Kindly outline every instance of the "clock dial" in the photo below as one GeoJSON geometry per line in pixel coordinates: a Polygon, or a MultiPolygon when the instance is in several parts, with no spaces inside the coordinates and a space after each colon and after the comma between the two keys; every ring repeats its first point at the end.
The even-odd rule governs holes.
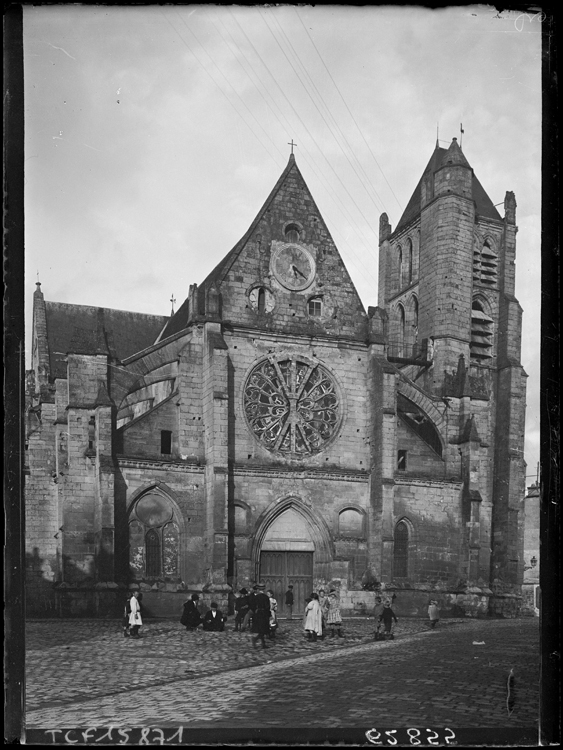
{"type": "Polygon", "coordinates": [[[287,288],[294,290],[301,290],[306,288],[312,283],[315,273],[315,264],[311,253],[304,248],[294,244],[287,244],[278,248],[273,255],[272,262],[272,270],[275,276],[280,283],[287,288]]]}

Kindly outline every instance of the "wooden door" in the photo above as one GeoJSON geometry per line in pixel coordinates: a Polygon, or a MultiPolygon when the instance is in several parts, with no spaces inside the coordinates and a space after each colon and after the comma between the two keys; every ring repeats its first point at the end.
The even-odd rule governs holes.
{"type": "Polygon", "coordinates": [[[261,552],[260,565],[260,581],[264,583],[267,589],[272,589],[278,604],[278,615],[286,615],[285,594],[289,585],[293,585],[294,599],[293,614],[298,617],[303,614],[305,606],[305,600],[313,590],[313,552],[271,551],[261,552]]]}

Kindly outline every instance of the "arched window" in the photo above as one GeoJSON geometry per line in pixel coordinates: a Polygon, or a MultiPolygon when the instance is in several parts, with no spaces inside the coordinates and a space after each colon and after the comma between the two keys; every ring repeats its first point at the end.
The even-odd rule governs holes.
{"type": "Polygon", "coordinates": [[[175,577],[179,576],[179,527],[176,521],[174,507],[168,498],[156,492],[149,492],[141,497],[135,504],[130,514],[129,531],[129,560],[130,572],[134,579],[175,577]]]}
{"type": "Polygon", "coordinates": [[[403,285],[403,253],[402,248],[403,247],[399,246],[398,251],[398,288],[401,289],[403,285]]]}
{"type": "Polygon", "coordinates": [[[413,276],[413,247],[412,242],[409,237],[407,244],[407,256],[406,260],[407,264],[406,282],[409,286],[412,282],[413,276]]]}
{"type": "Polygon", "coordinates": [[[398,356],[404,356],[405,334],[405,311],[403,306],[399,304],[397,309],[398,315],[398,356]]]}
{"type": "Polygon", "coordinates": [[[363,537],[363,517],[361,513],[354,509],[350,508],[340,512],[339,515],[338,522],[339,535],[349,537],[363,537]]]}
{"type": "Polygon", "coordinates": [[[262,313],[268,313],[273,310],[275,302],[272,292],[267,287],[254,287],[249,293],[249,299],[251,307],[256,311],[262,313]]]}
{"type": "Polygon", "coordinates": [[[409,536],[409,530],[405,521],[401,521],[395,526],[394,543],[393,566],[393,578],[406,578],[408,575],[408,558],[409,536]]]}
{"type": "Polygon", "coordinates": [[[299,228],[297,224],[289,224],[285,229],[285,239],[289,242],[298,242],[300,238],[300,232],[299,228]]]}
{"type": "Polygon", "coordinates": [[[235,516],[234,520],[235,528],[235,534],[247,534],[247,510],[243,507],[235,504],[235,516]]]}

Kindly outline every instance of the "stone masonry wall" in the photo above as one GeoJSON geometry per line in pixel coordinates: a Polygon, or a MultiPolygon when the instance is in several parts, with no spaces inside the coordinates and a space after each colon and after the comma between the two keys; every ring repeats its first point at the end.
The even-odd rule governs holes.
{"type": "Polygon", "coordinates": [[[398,480],[395,489],[394,514],[396,521],[407,519],[410,529],[409,561],[408,578],[409,583],[430,583],[435,586],[453,586],[458,582],[460,562],[459,556],[463,530],[461,511],[461,483],[447,483],[398,480]]]}
{"type": "Polygon", "coordinates": [[[28,425],[27,455],[29,470],[25,483],[26,568],[26,612],[32,616],[49,616],[56,614],[53,584],[60,578],[61,560],[61,541],[58,494],[59,488],[56,479],[56,466],[54,446],[56,441],[55,412],[55,404],[43,403],[39,416],[30,415],[28,425]]]}

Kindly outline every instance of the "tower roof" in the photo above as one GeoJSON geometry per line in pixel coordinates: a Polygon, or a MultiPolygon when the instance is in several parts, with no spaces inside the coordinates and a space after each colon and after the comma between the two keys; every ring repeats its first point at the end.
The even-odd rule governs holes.
{"type": "MultiPolygon", "coordinates": [[[[448,149],[440,147],[437,140],[435,149],[396,227],[395,232],[404,227],[419,216],[421,211],[421,187],[424,177],[430,173],[434,174],[440,169],[450,164],[461,164],[471,169],[469,164],[458,143],[454,137],[448,149]]],[[[502,218],[476,176],[472,172],[472,194],[477,214],[482,217],[502,221],[502,218]]]]}

